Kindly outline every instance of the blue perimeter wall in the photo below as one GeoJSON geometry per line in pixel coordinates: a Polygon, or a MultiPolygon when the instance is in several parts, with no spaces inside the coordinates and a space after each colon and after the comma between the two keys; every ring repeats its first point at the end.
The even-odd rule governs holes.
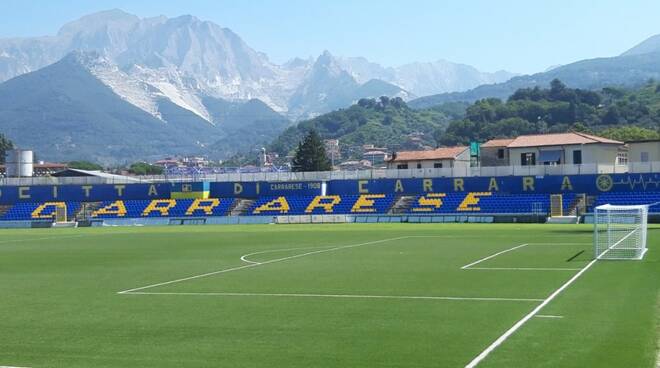
{"type": "MultiPolygon", "coordinates": [[[[648,174],[616,174],[527,177],[523,176],[414,179],[335,180],[327,181],[326,194],[346,195],[370,193],[419,194],[427,192],[441,193],[458,192],[495,192],[515,194],[564,193],[586,193],[592,195],[609,192],[660,192],[660,173],[648,174]]],[[[74,185],[0,186],[0,204],[11,204],[20,202],[74,201],[78,202],[89,201],[129,200],[142,199],[170,199],[173,191],[177,191],[182,184],[160,183],[158,184],[130,184],[74,185]]],[[[229,198],[233,197],[252,198],[271,196],[313,196],[322,194],[322,181],[312,181],[308,182],[210,182],[210,198],[229,198]]]]}

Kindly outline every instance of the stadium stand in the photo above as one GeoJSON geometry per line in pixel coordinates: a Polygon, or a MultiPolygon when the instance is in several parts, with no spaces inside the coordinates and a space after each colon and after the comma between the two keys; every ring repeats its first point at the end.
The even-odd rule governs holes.
{"type": "MultiPolygon", "coordinates": [[[[634,192],[630,193],[622,192],[614,192],[612,193],[605,193],[597,196],[596,201],[588,209],[589,212],[593,212],[593,208],[597,207],[597,206],[606,204],[619,205],[631,205],[650,204],[660,202],[660,192],[634,192]]],[[[660,213],[660,203],[649,207],[649,213],[660,213]]]]}
{"type": "MultiPolygon", "coordinates": [[[[236,203],[249,203],[249,207],[240,211],[240,215],[255,216],[337,214],[387,214],[394,208],[397,197],[390,194],[364,194],[358,195],[292,196],[267,196],[251,200],[228,198],[132,200],[120,200],[89,203],[71,202],[16,203],[10,206],[3,206],[4,214],[0,215],[0,220],[14,221],[19,220],[54,220],[56,207],[66,205],[69,219],[77,218],[76,214],[88,208],[87,215],[92,219],[168,217],[206,217],[235,215],[236,203]]],[[[449,193],[428,193],[410,197],[403,208],[396,208],[396,213],[416,215],[435,214],[548,214],[550,205],[550,194],[509,194],[490,192],[451,192],[449,193]]],[[[646,204],[660,201],[660,192],[632,193],[615,193],[600,194],[587,209],[588,213],[596,206],[603,204],[646,204]]],[[[563,198],[564,213],[570,213],[576,205],[578,197],[573,193],[564,193],[563,198]]],[[[660,213],[660,205],[651,206],[650,213],[660,213]]]]}
{"type": "MultiPolygon", "coordinates": [[[[49,184],[25,186],[13,185],[0,186],[0,222],[23,221],[30,227],[31,222],[42,224],[62,217],[63,212],[57,209],[66,206],[67,221],[100,222],[105,219],[121,223],[121,219],[130,219],[139,223],[141,219],[152,219],[148,223],[167,223],[171,220],[194,220],[215,217],[211,222],[226,222],[255,216],[248,221],[264,222],[269,219],[259,217],[329,215],[352,215],[345,218],[351,221],[359,217],[365,221],[405,221],[409,218],[419,218],[421,222],[427,221],[425,217],[438,218],[491,217],[498,221],[545,221],[547,216],[562,217],[578,217],[591,213],[595,207],[604,204],[626,205],[649,204],[660,201],[660,174],[652,173],[631,176],[618,174],[558,176],[510,176],[494,177],[378,179],[371,180],[285,181],[221,182],[206,181],[104,184],[82,185],[49,184]]],[[[649,208],[656,220],[660,220],[660,204],[649,208]]]]}
{"type": "Polygon", "coordinates": [[[387,213],[393,203],[394,199],[394,195],[378,194],[366,194],[362,195],[345,195],[341,196],[337,195],[315,196],[294,196],[264,197],[257,200],[246,213],[251,215],[299,215],[322,214],[383,214],[387,213]]]}
{"type": "Polygon", "coordinates": [[[76,212],[80,206],[80,202],[45,202],[43,203],[18,203],[12,206],[0,219],[9,221],[28,220],[55,220],[56,208],[59,206],[67,206],[67,215],[70,219],[76,212]]]}
{"type": "Polygon", "coordinates": [[[476,213],[493,214],[516,214],[525,213],[529,214],[544,213],[548,213],[549,203],[549,196],[540,194],[515,195],[507,194],[500,194],[489,192],[469,192],[467,193],[430,193],[418,196],[413,202],[411,206],[407,212],[411,214],[437,213],[458,214],[476,213]]]}
{"type": "Polygon", "coordinates": [[[153,217],[183,217],[206,216],[225,216],[234,200],[232,199],[225,199],[212,198],[208,199],[170,199],[148,200],[107,201],[102,203],[100,207],[91,214],[91,218],[130,218],[153,217]]]}

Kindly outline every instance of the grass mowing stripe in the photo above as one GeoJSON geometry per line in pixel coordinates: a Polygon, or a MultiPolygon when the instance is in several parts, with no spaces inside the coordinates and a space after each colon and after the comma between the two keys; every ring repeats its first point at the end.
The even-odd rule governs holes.
{"type": "Polygon", "coordinates": [[[556,290],[540,304],[516,323],[508,330],[490,345],[469,363],[464,368],[474,368],[485,358],[501,344],[506,340],[529,320],[533,317],[543,308],[548,304],[558,295],[575,281],[595,263],[598,259],[594,259],[578,272],[570,279],[556,290]]]}

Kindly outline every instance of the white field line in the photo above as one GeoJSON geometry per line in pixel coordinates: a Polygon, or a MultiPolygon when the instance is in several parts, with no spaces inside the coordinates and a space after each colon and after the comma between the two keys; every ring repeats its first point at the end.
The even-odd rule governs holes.
{"type": "Polygon", "coordinates": [[[207,273],[168,281],[140,287],[117,292],[119,294],[124,294],[147,289],[181,282],[210,276],[218,274],[225,273],[258,266],[274,263],[307,256],[322,253],[368,245],[410,238],[410,236],[404,236],[402,237],[398,237],[378,240],[361,243],[347,245],[314,251],[266,261],[259,263],[252,263],[245,265],[224,269],[207,273]]]}
{"type": "Polygon", "coordinates": [[[140,291],[123,293],[130,295],[169,295],[200,296],[257,297],[292,297],[315,298],[341,298],[364,299],[397,299],[428,300],[443,300],[466,301],[502,301],[525,302],[539,302],[544,299],[522,298],[507,298],[485,297],[467,297],[445,296],[433,296],[379,295],[340,294],[320,294],[298,293],[253,293],[231,292],[141,292],[140,291]]]}
{"type": "Polygon", "coordinates": [[[534,316],[537,318],[545,318],[556,319],[560,319],[564,318],[564,316],[556,315],[544,315],[538,314],[534,316]]]}
{"type": "Polygon", "coordinates": [[[470,267],[485,261],[493,258],[499,255],[518,249],[530,245],[527,243],[525,243],[520,245],[504,250],[488,256],[471,263],[468,264],[461,267],[461,269],[466,269],[470,268],[470,267]]]}
{"type": "Polygon", "coordinates": [[[573,243],[569,242],[565,243],[538,243],[530,242],[529,245],[578,245],[591,246],[594,244],[590,243],[576,243],[578,242],[573,243]]]}
{"type": "MultiPolygon", "coordinates": [[[[66,239],[73,238],[78,238],[88,236],[92,234],[77,234],[79,235],[59,236],[44,237],[36,238],[20,239],[6,240],[0,241],[0,243],[5,244],[3,243],[25,242],[31,241],[50,240],[66,239]]],[[[4,368],[8,366],[0,366],[0,368],[4,368]]]]}
{"type": "Polygon", "coordinates": [[[470,267],[469,270],[504,270],[527,271],[578,271],[582,269],[578,268],[545,268],[523,267],[470,267]]]}
{"type": "Polygon", "coordinates": [[[0,368],[27,368],[29,367],[24,367],[8,366],[0,366],[0,368]]]}
{"type": "Polygon", "coordinates": [[[557,296],[567,288],[593,265],[598,259],[594,259],[556,290],[534,309],[517,322],[509,329],[492,343],[483,351],[464,367],[467,368],[474,368],[493,351],[513,334],[528,321],[547,305],[557,296]]]}
{"type": "Polygon", "coordinates": [[[282,249],[270,250],[255,252],[247,254],[244,255],[240,257],[241,261],[248,263],[254,264],[258,264],[263,263],[249,260],[248,257],[256,255],[272,253],[289,251],[296,250],[313,249],[328,248],[333,246],[319,246],[317,247],[306,247],[292,248],[282,249]]]}

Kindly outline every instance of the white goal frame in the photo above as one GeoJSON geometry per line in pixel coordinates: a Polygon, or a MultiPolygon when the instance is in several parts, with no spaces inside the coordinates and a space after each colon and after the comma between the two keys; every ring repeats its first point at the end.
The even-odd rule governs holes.
{"type": "Polygon", "coordinates": [[[646,252],[647,232],[648,205],[613,205],[607,204],[596,207],[594,211],[594,259],[619,260],[641,260],[646,252]]]}

